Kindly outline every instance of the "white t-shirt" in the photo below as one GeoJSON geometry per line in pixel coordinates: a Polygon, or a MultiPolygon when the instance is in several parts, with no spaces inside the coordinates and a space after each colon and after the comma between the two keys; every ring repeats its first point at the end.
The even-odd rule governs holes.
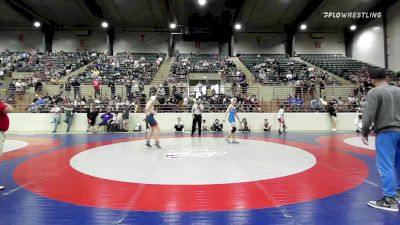
{"type": "Polygon", "coordinates": [[[284,117],[284,109],[281,108],[278,113],[278,119],[283,119],[284,117]]]}

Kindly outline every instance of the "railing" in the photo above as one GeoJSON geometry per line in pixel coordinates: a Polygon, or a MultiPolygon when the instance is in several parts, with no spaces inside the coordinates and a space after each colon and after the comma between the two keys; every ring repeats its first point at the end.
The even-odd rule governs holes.
{"type": "Polygon", "coordinates": [[[329,98],[332,96],[344,98],[347,98],[350,94],[354,94],[357,98],[358,95],[359,97],[364,95],[369,91],[367,90],[359,90],[358,93],[354,93],[354,87],[350,86],[343,86],[325,87],[325,89],[320,89],[320,87],[315,87],[315,89],[308,88],[307,90],[302,88],[297,88],[293,86],[283,86],[279,87],[274,87],[273,90],[273,99],[285,99],[291,94],[297,95],[301,98],[325,97],[329,98]]]}
{"type": "MultiPolygon", "coordinates": [[[[306,103],[302,105],[290,104],[278,101],[273,101],[269,102],[265,102],[245,104],[237,104],[237,111],[240,113],[276,113],[279,109],[280,105],[283,104],[286,112],[302,112],[304,113],[327,112],[327,109],[323,106],[316,108],[311,107],[310,104],[306,103]]],[[[145,108],[145,104],[138,102],[129,105],[113,104],[95,104],[96,109],[100,112],[105,112],[109,110],[112,112],[121,112],[127,108],[131,113],[144,113],[145,108]]],[[[31,105],[22,104],[14,105],[14,112],[19,113],[49,113],[52,107],[52,104],[39,105],[29,104],[31,105]]],[[[191,113],[192,105],[174,104],[155,105],[156,111],[160,113],[191,113]]],[[[204,106],[204,113],[225,113],[229,104],[206,104],[204,106]]],[[[338,112],[353,112],[360,111],[358,107],[349,104],[345,104],[337,107],[338,112]]],[[[90,105],[74,105],[74,111],[80,113],[86,113],[90,105]]],[[[60,104],[60,107],[64,107],[65,105],[60,104]]]]}

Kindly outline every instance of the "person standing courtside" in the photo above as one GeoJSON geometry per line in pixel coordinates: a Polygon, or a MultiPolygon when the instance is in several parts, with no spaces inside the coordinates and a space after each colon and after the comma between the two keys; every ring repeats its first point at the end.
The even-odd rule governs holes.
{"type": "MultiPolygon", "coordinates": [[[[5,132],[8,130],[9,126],[9,119],[7,115],[7,113],[11,112],[13,109],[14,108],[10,105],[0,100],[0,157],[3,152],[3,148],[5,139],[5,132]]],[[[0,185],[0,190],[1,190],[5,189],[5,187],[0,185]]]]}
{"type": "Polygon", "coordinates": [[[192,129],[191,136],[193,137],[194,134],[196,129],[196,124],[197,124],[199,136],[201,136],[201,133],[202,113],[204,109],[204,107],[201,100],[199,99],[198,101],[193,104],[192,109],[192,118],[193,116],[192,129]]]}
{"type": "Polygon", "coordinates": [[[367,99],[367,103],[363,115],[362,130],[363,142],[368,145],[368,136],[372,123],[374,123],[374,130],[376,134],[376,164],[380,175],[383,188],[383,198],[379,200],[366,202],[368,205],[374,208],[390,211],[398,212],[399,208],[397,202],[400,203],[400,88],[388,84],[387,77],[384,70],[378,69],[369,72],[372,82],[375,87],[368,92],[367,99]]]}

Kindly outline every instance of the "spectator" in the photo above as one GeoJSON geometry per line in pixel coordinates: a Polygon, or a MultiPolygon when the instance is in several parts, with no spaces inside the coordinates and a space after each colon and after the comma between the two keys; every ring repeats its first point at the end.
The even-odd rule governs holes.
{"type": "Polygon", "coordinates": [[[52,113],[52,123],[54,123],[54,128],[52,132],[53,133],[55,133],[57,130],[57,128],[60,122],[61,114],[61,109],[59,105],[58,104],[54,104],[53,108],[51,109],[50,113],[52,113]]]}
{"type": "Polygon", "coordinates": [[[223,128],[223,124],[218,121],[220,120],[216,119],[211,128],[212,131],[218,132],[222,132],[223,128]]]}
{"type": "Polygon", "coordinates": [[[65,92],[65,96],[69,98],[70,97],[71,89],[72,85],[70,80],[69,77],[65,84],[64,88],[65,92]]]}
{"type": "Polygon", "coordinates": [[[103,120],[97,125],[96,130],[97,131],[99,127],[103,126],[107,126],[107,132],[110,132],[111,130],[111,124],[113,120],[114,116],[109,109],[108,111],[107,109],[107,112],[103,114],[100,118],[103,120]]]}
{"type": "Polygon", "coordinates": [[[128,127],[129,121],[129,111],[126,107],[123,111],[122,116],[122,131],[126,132],[130,129],[128,127]]]}
{"type": "Polygon", "coordinates": [[[240,131],[246,132],[250,132],[249,124],[246,118],[243,118],[241,122],[241,127],[240,131]]]}
{"type": "Polygon", "coordinates": [[[100,79],[98,78],[97,78],[93,80],[92,85],[94,89],[95,94],[95,98],[96,97],[100,95],[101,83],[100,79]]]}
{"type": "Polygon", "coordinates": [[[87,110],[87,119],[88,125],[87,132],[96,132],[95,127],[94,128],[96,120],[96,119],[99,113],[95,107],[94,103],[93,105],[92,103],[89,108],[87,110]]]}
{"type": "Polygon", "coordinates": [[[184,132],[184,125],[180,117],[179,118],[178,116],[177,121],[174,126],[174,131],[177,132],[184,132]]]}
{"type": "Polygon", "coordinates": [[[360,133],[362,128],[362,114],[360,114],[356,117],[355,121],[356,131],[356,133],[360,133]]]}
{"type": "Polygon", "coordinates": [[[64,122],[67,123],[67,128],[66,132],[69,132],[70,130],[70,128],[72,124],[74,116],[74,109],[71,103],[68,103],[64,108],[65,115],[65,119],[64,122]]]}
{"type": "Polygon", "coordinates": [[[111,98],[114,99],[115,97],[116,86],[114,80],[112,80],[108,83],[108,87],[110,87],[111,93],[111,98]]]}
{"type": "Polygon", "coordinates": [[[39,78],[35,84],[35,93],[41,93],[43,88],[43,85],[41,81],[40,80],[39,78]]]}
{"type": "Polygon", "coordinates": [[[337,131],[336,127],[337,125],[337,108],[338,102],[334,96],[332,96],[332,98],[329,102],[328,109],[329,115],[330,113],[332,127],[332,131],[337,131]]]}
{"type": "Polygon", "coordinates": [[[203,119],[201,129],[203,131],[208,131],[208,125],[206,124],[206,120],[203,119]]]}
{"type": "Polygon", "coordinates": [[[75,78],[71,80],[71,82],[74,92],[74,98],[75,98],[80,95],[80,84],[81,86],[79,79],[77,78],[75,78]]]}
{"type": "Polygon", "coordinates": [[[271,131],[272,126],[268,121],[268,119],[265,119],[264,122],[264,131],[271,131]]]}

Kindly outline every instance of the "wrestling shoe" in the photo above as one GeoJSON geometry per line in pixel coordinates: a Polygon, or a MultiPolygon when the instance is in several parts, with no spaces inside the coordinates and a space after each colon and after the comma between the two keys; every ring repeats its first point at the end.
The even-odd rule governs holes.
{"type": "Polygon", "coordinates": [[[371,207],[383,210],[395,212],[399,212],[399,208],[395,198],[393,197],[384,197],[380,200],[374,201],[368,201],[367,204],[371,207]]]}
{"type": "Polygon", "coordinates": [[[396,201],[400,204],[400,190],[398,191],[397,192],[397,193],[395,197],[396,201]]]}
{"type": "Polygon", "coordinates": [[[241,143],[235,140],[232,140],[232,142],[230,143],[234,144],[238,144],[241,143]]]}
{"type": "Polygon", "coordinates": [[[5,189],[5,186],[0,186],[0,191],[5,189]]]}
{"type": "Polygon", "coordinates": [[[159,149],[161,149],[161,147],[158,141],[156,143],[155,141],[155,146],[159,149]]]}
{"type": "Polygon", "coordinates": [[[152,144],[151,146],[149,141],[148,140],[145,144],[145,146],[150,147],[152,147],[152,144]]]}
{"type": "Polygon", "coordinates": [[[229,139],[230,138],[225,138],[225,140],[228,144],[232,144],[231,143],[229,139]]]}

